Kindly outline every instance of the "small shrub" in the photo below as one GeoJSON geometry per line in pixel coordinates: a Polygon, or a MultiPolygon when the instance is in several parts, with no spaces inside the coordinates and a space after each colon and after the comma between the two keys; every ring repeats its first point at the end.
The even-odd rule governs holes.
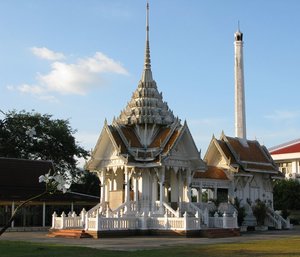
{"type": "Polygon", "coordinates": [[[233,206],[234,206],[238,213],[237,219],[238,223],[238,226],[242,226],[244,219],[246,215],[246,211],[244,206],[243,208],[241,205],[241,199],[239,199],[236,197],[235,197],[233,206]]]}
{"type": "Polygon", "coordinates": [[[260,226],[264,225],[264,222],[267,215],[267,207],[265,203],[259,199],[258,198],[255,202],[255,205],[252,207],[253,213],[256,218],[258,225],[260,225],[260,226]]]}

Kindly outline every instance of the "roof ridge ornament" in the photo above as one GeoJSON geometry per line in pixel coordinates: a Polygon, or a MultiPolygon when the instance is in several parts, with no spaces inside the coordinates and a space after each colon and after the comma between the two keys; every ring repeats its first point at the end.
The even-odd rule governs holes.
{"type": "Polygon", "coordinates": [[[151,67],[150,49],[149,36],[149,3],[147,0],[146,11],[146,39],[145,54],[144,65],[144,69],[142,75],[142,82],[149,82],[153,81],[151,67]]]}

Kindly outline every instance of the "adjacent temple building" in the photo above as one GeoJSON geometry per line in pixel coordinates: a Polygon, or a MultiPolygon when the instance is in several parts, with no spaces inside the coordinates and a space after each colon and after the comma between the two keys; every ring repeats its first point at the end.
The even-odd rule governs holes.
{"type": "MultiPolygon", "coordinates": [[[[243,34],[238,30],[235,34],[235,116],[236,134],[233,138],[222,133],[219,139],[213,137],[202,160],[186,122],[182,122],[170,109],[158,89],[151,70],[149,38],[149,7],[147,3],[146,20],[146,41],[144,67],[139,83],[131,98],[119,116],[109,125],[106,120],[102,131],[86,167],[89,171],[97,173],[101,184],[101,194],[100,203],[90,210],[81,214],[82,226],[89,233],[97,237],[112,233],[134,234],[147,233],[174,233],[200,235],[201,231],[213,228],[237,229],[237,211],[233,205],[236,198],[245,206],[247,213],[243,225],[250,226],[256,226],[256,221],[251,210],[251,205],[258,199],[267,203],[268,207],[268,217],[266,225],[278,228],[288,227],[288,223],[273,211],[272,180],[279,176],[279,172],[267,149],[256,141],[246,139],[246,129],[243,63],[243,34]],[[210,201],[204,201],[204,191],[210,201]],[[221,202],[218,206],[215,202],[221,202]]],[[[53,228],[63,228],[60,222],[56,223],[62,217],[53,216],[53,228]]]]}

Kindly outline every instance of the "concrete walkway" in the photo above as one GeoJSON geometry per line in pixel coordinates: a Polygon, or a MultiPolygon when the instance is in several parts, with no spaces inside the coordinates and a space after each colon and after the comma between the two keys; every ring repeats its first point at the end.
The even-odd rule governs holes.
{"type": "Polygon", "coordinates": [[[100,249],[119,250],[133,251],[135,250],[159,248],[193,244],[207,244],[230,243],[237,243],[252,240],[273,240],[297,236],[300,236],[300,226],[296,226],[291,230],[256,232],[251,232],[243,233],[241,237],[219,238],[212,239],[208,238],[194,238],[172,237],[154,237],[149,236],[141,237],[113,238],[91,239],[79,239],[57,238],[49,238],[46,236],[47,232],[5,232],[0,238],[0,240],[22,241],[27,242],[35,242],[51,244],[88,247],[100,249]]]}

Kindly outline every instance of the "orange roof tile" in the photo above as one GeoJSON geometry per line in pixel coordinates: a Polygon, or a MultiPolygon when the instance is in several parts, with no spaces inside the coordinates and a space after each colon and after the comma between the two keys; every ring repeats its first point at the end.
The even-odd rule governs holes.
{"type": "Polygon", "coordinates": [[[160,144],[163,143],[166,138],[169,134],[171,129],[168,127],[164,128],[161,128],[159,132],[155,137],[151,144],[150,144],[149,148],[158,147],[160,147],[160,144]]]}
{"type": "Polygon", "coordinates": [[[175,130],[170,138],[168,142],[165,146],[163,150],[163,153],[167,153],[170,148],[172,147],[176,140],[179,136],[180,135],[180,131],[179,130],[175,130]]]}
{"type": "Polygon", "coordinates": [[[243,145],[242,144],[238,138],[227,137],[228,140],[230,145],[238,156],[239,156],[240,161],[258,162],[269,163],[270,163],[270,161],[265,155],[265,153],[260,144],[256,141],[247,140],[248,147],[243,145]]]}
{"type": "Polygon", "coordinates": [[[126,138],[129,143],[130,141],[130,145],[133,147],[142,147],[142,146],[132,127],[126,126],[121,126],[121,130],[124,135],[126,138]]]}
{"type": "Polygon", "coordinates": [[[237,161],[235,157],[231,151],[230,150],[227,144],[226,143],[226,142],[219,140],[217,140],[222,150],[227,158],[230,159],[231,164],[232,163],[236,163],[237,161]]]}
{"type": "Polygon", "coordinates": [[[125,153],[126,151],[126,147],[124,143],[116,129],[112,126],[108,126],[108,128],[109,128],[112,135],[115,141],[118,146],[121,146],[121,153],[125,153]]]}
{"type": "Polygon", "coordinates": [[[228,178],[225,172],[221,169],[217,167],[213,166],[208,166],[206,171],[204,172],[196,171],[194,175],[194,178],[213,179],[228,180],[228,178]]]}

